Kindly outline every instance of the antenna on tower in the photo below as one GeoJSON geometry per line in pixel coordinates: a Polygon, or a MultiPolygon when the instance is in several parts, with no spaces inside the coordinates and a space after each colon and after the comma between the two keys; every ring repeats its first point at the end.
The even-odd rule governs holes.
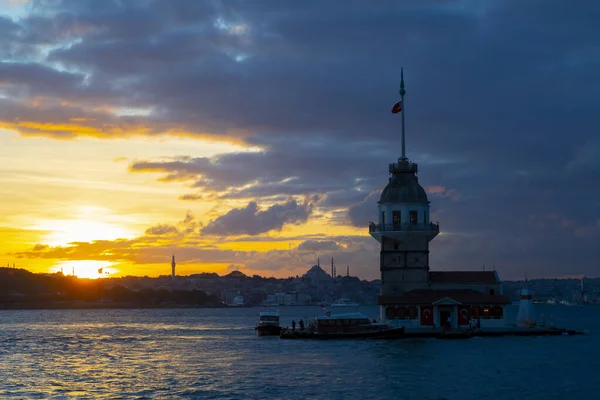
{"type": "Polygon", "coordinates": [[[406,159],[405,133],[405,107],[404,96],[406,92],[405,89],[404,85],[403,72],[403,67],[401,67],[401,78],[399,94],[401,95],[401,107],[402,107],[401,111],[402,115],[401,114],[402,143],[402,159],[406,159]]]}
{"type": "Polygon", "coordinates": [[[349,265],[347,265],[347,275],[345,276],[349,277],[349,265]]]}

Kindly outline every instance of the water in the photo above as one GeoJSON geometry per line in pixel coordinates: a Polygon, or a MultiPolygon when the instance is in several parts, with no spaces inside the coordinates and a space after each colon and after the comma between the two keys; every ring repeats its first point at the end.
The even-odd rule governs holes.
{"type": "MultiPolygon", "coordinates": [[[[480,338],[451,341],[429,339],[390,341],[355,340],[349,341],[326,341],[281,340],[276,337],[256,337],[253,329],[260,309],[55,310],[31,311],[0,311],[0,398],[72,398],[265,399],[545,399],[598,399],[600,364],[600,306],[537,306],[536,311],[559,326],[589,330],[589,334],[580,336],[480,338]]],[[[292,320],[321,313],[317,307],[281,307],[282,325],[290,325],[292,320]]],[[[365,307],[362,311],[371,316],[377,316],[377,307],[365,307]]],[[[509,314],[515,316],[518,307],[510,306],[509,314]]]]}

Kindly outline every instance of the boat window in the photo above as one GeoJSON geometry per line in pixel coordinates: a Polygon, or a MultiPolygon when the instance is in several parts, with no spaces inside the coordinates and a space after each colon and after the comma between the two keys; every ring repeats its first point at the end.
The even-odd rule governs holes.
{"type": "Polygon", "coordinates": [[[261,316],[260,319],[261,321],[266,322],[277,322],[279,321],[279,317],[275,316],[261,316]]]}

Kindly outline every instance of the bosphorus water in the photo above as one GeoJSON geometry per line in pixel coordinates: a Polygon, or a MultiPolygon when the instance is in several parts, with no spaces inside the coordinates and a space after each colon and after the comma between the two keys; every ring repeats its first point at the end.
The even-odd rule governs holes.
{"type": "MultiPolygon", "coordinates": [[[[600,306],[536,306],[537,313],[557,326],[588,330],[587,334],[578,336],[478,338],[452,341],[429,339],[387,341],[369,340],[319,341],[281,340],[277,337],[256,337],[254,330],[260,308],[216,309],[55,310],[0,311],[0,398],[34,398],[243,399],[520,399],[597,399],[600,392],[600,306]]],[[[290,325],[291,321],[321,314],[318,307],[280,307],[283,326],[290,325]]],[[[377,307],[364,307],[360,310],[373,318],[378,314],[377,307]]],[[[513,320],[518,307],[508,306],[509,314],[513,320]]]]}

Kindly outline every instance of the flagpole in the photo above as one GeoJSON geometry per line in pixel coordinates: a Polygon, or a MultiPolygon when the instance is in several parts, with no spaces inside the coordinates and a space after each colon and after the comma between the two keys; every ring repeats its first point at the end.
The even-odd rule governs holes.
{"type": "Polygon", "coordinates": [[[404,88],[403,72],[403,68],[401,66],[401,77],[400,90],[399,92],[401,96],[401,105],[402,109],[401,110],[402,114],[401,119],[402,117],[402,132],[401,130],[402,138],[402,159],[406,159],[405,138],[405,120],[404,116],[405,112],[405,107],[404,96],[406,92],[404,88]]]}

